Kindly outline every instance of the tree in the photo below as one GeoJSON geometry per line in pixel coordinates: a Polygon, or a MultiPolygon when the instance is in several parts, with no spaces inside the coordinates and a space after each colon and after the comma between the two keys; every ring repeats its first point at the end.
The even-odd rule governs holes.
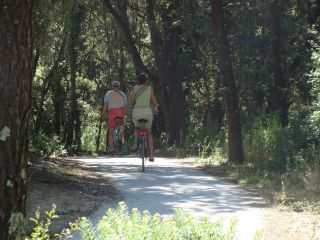
{"type": "Polygon", "coordinates": [[[84,12],[83,11],[83,6],[76,4],[74,11],[70,16],[69,29],[68,48],[67,46],[69,64],[70,68],[70,90],[71,94],[70,99],[70,111],[66,140],[66,148],[71,149],[74,142],[77,149],[75,150],[79,151],[81,143],[80,140],[80,113],[78,109],[78,106],[76,90],[76,80],[77,66],[78,68],[77,61],[78,55],[79,39],[81,27],[81,23],[84,12]]]}
{"type": "Polygon", "coordinates": [[[166,124],[166,130],[169,134],[168,142],[170,146],[175,143],[180,143],[180,138],[183,128],[184,130],[185,114],[185,102],[182,85],[179,62],[179,52],[181,27],[179,24],[179,15],[181,2],[177,0],[173,1],[164,2],[160,4],[159,14],[161,18],[160,24],[156,22],[154,0],[146,0],[147,19],[150,31],[151,39],[151,46],[154,56],[158,80],[157,85],[160,92],[160,100],[163,107],[166,124]]]}
{"type": "Polygon", "coordinates": [[[273,0],[270,4],[270,19],[271,23],[270,30],[271,34],[268,63],[271,81],[268,91],[268,112],[277,112],[280,116],[281,122],[284,126],[288,125],[288,111],[289,107],[288,92],[288,79],[284,76],[282,68],[282,51],[283,49],[281,36],[283,31],[281,22],[282,16],[285,11],[288,0],[273,0]]]}
{"type": "Polygon", "coordinates": [[[182,86],[181,76],[179,72],[179,33],[180,29],[177,25],[177,19],[180,2],[176,1],[164,3],[161,3],[159,14],[161,19],[160,23],[156,22],[154,2],[153,0],[146,1],[146,8],[147,22],[149,27],[151,40],[151,48],[155,62],[156,71],[150,71],[143,61],[135,42],[129,20],[127,15],[128,1],[122,1],[121,4],[113,4],[108,0],[104,0],[103,2],[107,11],[111,13],[123,35],[127,50],[130,54],[135,68],[137,72],[146,72],[155,86],[156,92],[160,99],[161,108],[164,115],[165,127],[169,137],[168,141],[170,145],[180,142],[180,137],[183,129],[185,117],[184,109],[185,103],[182,86]]]}
{"type": "Polygon", "coordinates": [[[25,216],[26,210],[26,187],[27,181],[26,170],[28,159],[28,138],[29,122],[31,115],[31,85],[34,71],[33,60],[33,30],[32,21],[34,0],[5,0],[1,2],[0,17],[0,93],[0,132],[0,214],[0,239],[22,239],[21,230],[25,216]]]}
{"type": "Polygon", "coordinates": [[[242,144],[242,138],[238,100],[237,93],[236,85],[234,79],[227,37],[224,25],[223,11],[222,0],[212,0],[211,5],[213,24],[213,28],[215,44],[220,72],[220,76],[222,84],[224,88],[224,98],[226,111],[228,132],[229,159],[233,162],[240,163],[244,163],[244,158],[242,144]]]}

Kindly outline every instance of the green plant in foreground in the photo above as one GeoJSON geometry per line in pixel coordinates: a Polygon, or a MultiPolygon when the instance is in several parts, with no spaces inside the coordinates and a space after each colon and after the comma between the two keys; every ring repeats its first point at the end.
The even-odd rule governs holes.
{"type": "Polygon", "coordinates": [[[97,240],[101,239],[105,240],[112,239],[119,239],[138,240],[142,239],[147,240],[173,240],[192,239],[206,240],[213,239],[222,240],[237,239],[235,232],[236,220],[231,220],[228,226],[225,226],[221,220],[212,223],[207,217],[199,221],[191,215],[185,215],[181,209],[176,210],[174,216],[170,218],[163,218],[158,214],[152,215],[147,211],[139,212],[136,208],[129,212],[126,205],[124,203],[120,203],[116,209],[108,209],[105,216],[100,220],[96,227],[86,218],[83,218],[80,223],[81,235],[84,240],[97,240]]]}
{"type": "Polygon", "coordinates": [[[70,224],[70,228],[65,229],[60,233],[51,233],[50,230],[51,225],[52,227],[53,220],[60,218],[56,214],[56,205],[54,204],[51,211],[45,211],[46,217],[45,223],[41,218],[41,214],[39,208],[37,209],[35,213],[35,217],[30,219],[35,223],[35,225],[32,232],[30,236],[26,236],[25,235],[24,240],[40,240],[59,239],[67,239],[71,238],[71,236],[72,232],[78,228],[78,223],[72,223],[70,224]]]}

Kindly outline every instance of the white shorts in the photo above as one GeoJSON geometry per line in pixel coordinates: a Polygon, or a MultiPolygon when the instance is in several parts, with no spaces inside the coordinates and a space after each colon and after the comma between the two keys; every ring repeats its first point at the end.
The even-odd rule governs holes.
{"type": "Polygon", "coordinates": [[[134,123],[135,127],[139,127],[140,125],[138,121],[140,119],[145,119],[149,121],[146,123],[145,124],[145,128],[151,130],[153,118],[153,113],[151,109],[152,108],[134,108],[132,112],[132,119],[134,123]]]}

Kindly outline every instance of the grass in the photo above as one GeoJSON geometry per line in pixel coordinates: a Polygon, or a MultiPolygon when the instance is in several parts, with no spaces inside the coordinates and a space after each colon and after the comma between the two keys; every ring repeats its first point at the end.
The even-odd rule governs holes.
{"type": "Polygon", "coordinates": [[[222,172],[224,176],[236,180],[240,185],[247,186],[251,186],[253,185],[258,188],[262,195],[273,203],[289,210],[300,211],[306,211],[319,212],[320,206],[320,185],[319,181],[320,177],[320,171],[311,170],[306,172],[301,171],[299,172],[295,171],[282,174],[272,171],[266,170],[260,167],[255,166],[251,164],[238,165],[227,162],[225,154],[218,148],[211,154],[205,154],[202,151],[198,156],[194,156],[190,158],[193,161],[204,166],[207,171],[220,176],[222,172]]]}

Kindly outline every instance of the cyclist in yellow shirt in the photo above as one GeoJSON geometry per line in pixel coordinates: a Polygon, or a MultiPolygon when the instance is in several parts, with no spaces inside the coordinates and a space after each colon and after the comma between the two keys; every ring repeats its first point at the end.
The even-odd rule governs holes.
{"type": "Polygon", "coordinates": [[[148,78],[146,73],[140,73],[137,80],[136,85],[129,95],[128,99],[134,102],[132,114],[132,119],[135,127],[134,134],[134,144],[132,150],[136,151],[138,148],[138,132],[139,124],[138,119],[146,119],[147,121],[145,127],[148,133],[149,160],[150,161],[154,161],[153,138],[151,128],[152,127],[153,115],[154,112],[158,112],[158,106],[156,98],[152,87],[147,85],[148,78]]]}

